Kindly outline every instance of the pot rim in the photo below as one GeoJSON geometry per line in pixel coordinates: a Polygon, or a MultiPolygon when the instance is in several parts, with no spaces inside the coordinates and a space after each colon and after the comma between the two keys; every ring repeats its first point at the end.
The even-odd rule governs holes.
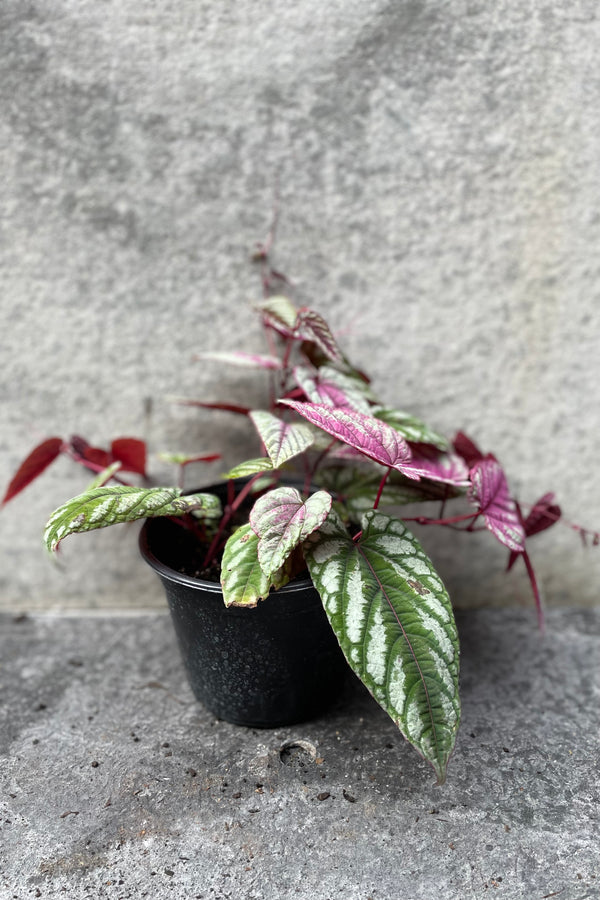
{"type": "MultiPolygon", "coordinates": [[[[160,522],[161,517],[156,518],[149,518],[145,520],[139,534],[138,545],[142,557],[159,576],[173,582],[186,586],[222,595],[222,583],[191,576],[174,569],[162,561],[150,546],[149,532],[154,522],[160,522]]],[[[314,587],[311,577],[296,576],[293,580],[270,594],[272,595],[287,594],[305,590],[314,587]]]]}

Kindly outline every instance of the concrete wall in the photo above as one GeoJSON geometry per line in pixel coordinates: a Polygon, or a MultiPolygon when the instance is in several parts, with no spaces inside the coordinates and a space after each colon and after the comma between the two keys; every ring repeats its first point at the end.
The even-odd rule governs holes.
{"type": "MultiPolygon", "coordinates": [[[[596,0],[448,0],[257,2],[216,0],[54,0],[3,0],[0,9],[0,342],[2,349],[0,478],[5,485],[20,458],[44,435],[79,433],[100,444],[119,434],[145,434],[153,448],[213,449],[218,443],[211,417],[171,406],[167,395],[222,397],[229,388],[243,400],[254,396],[243,375],[232,373],[222,385],[215,369],[188,362],[197,350],[237,347],[236,324],[248,348],[262,346],[248,304],[261,291],[248,257],[254,243],[266,235],[278,180],[281,214],[275,261],[296,283],[296,300],[316,305],[342,334],[350,356],[373,374],[376,388],[388,402],[417,411],[441,429],[465,428],[499,456],[525,501],[555,488],[569,518],[600,528],[600,485],[595,442],[600,431],[599,403],[600,77],[597,61],[600,31],[596,0]]],[[[70,539],[61,570],[46,561],[38,539],[49,510],[87,484],[60,459],[45,478],[0,514],[0,604],[7,608],[162,604],[160,590],[135,556],[135,528],[70,539]]],[[[430,532],[424,537],[460,605],[530,602],[521,576],[503,578],[506,554],[492,542],[430,532]]],[[[584,550],[569,529],[554,529],[532,549],[550,603],[597,603],[600,550],[584,550]]],[[[243,458],[244,426],[221,416],[215,427],[234,429],[229,463],[243,458]]],[[[215,466],[197,476],[202,483],[222,470],[215,466]]]]}

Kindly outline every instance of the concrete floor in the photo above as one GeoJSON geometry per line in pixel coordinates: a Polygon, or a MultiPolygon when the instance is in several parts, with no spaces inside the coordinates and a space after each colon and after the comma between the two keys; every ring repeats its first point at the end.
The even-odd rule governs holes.
{"type": "Polygon", "coordinates": [[[268,731],[248,730],[220,722],[195,702],[187,685],[167,614],[51,616],[0,617],[0,751],[1,765],[0,896],[2,900],[42,898],[147,898],[352,900],[446,900],[478,897],[577,900],[600,897],[600,775],[598,769],[600,690],[600,610],[551,610],[546,637],[541,638],[530,610],[486,610],[461,614],[463,722],[446,784],[439,789],[430,770],[404,742],[386,716],[353,678],[329,715],[303,725],[268,731]]]}

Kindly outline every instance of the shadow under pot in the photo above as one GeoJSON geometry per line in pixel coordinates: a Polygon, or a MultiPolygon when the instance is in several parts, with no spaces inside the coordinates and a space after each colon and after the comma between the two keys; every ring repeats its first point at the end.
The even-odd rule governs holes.
{"type": "Polygon", "coordinates": [[[140,534],[140,547],[143,558],[157,573],[162,581],[189,681],[195,696],[217,717],[238,725],[271,728],[302,722],[320,715],[339,695],[349,669],[324,611],[320,598],[309,577],[297,578],[271,594],[254,608],[225,607],[220,583],[184,575],[185,559],[197,544],[192,534],[166,518],[146,519],[140,534]]]}

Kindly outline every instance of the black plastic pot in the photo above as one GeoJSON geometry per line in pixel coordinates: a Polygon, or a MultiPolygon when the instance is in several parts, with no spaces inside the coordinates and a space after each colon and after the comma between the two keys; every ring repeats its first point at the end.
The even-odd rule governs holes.
{"type": "Polygon", "coordinates": [[[160,518],[146,520],[140,535],[141,554],[162,580],[190,684],[196,697],[219,718],[240,725],[255,727],[274,727],[296,723],[312,718],[324,711],[340,692],[348,667],[324,612],[320,598],[309,578],[296,579],[259,603],[256,608],[225,608],[220,584],[192,577],[179,571],[184,561],[186,541],[192,541],[192,535],[170,520],[160,518]]]}

